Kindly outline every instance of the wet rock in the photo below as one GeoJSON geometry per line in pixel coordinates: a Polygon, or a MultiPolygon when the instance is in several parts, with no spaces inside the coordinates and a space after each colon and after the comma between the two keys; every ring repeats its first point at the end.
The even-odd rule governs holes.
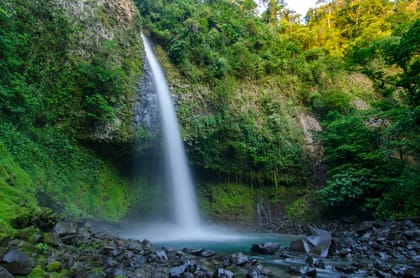
{"type": "Polygon", "coordinates": [[[69,235],[75,235],[77,232],[78,227],[77,226],[75,223],[69,222],[59,222],[54,226],[53,231],[60,237],[61,237],[69,235]]]}
{"type": "Polygon", "coordinates": [[[32,270],[32,266],[31,261],[28,255],[27,255],[18,248],[17,247],[13,247],[3,256],[2,261],[3,265],[7,270],[9,272],[12,274],[25,275],[29,274],[32,270]]]}
{"type": "Polygon", "coordinates": [[[179,278],[184,276],[182,275],[186,272],[188,265],[189,264],[184,264],[179,266],[171,268],[169,272],[169,277],[172,278],[179,278]]]}
{"type": "Polygon", "coordinates": [[[181,263],[187,263],[188,261],[188,260],[185,253],[182,251],[177,251],[175,254],[175,258],[176,262],[181,263]]]}
{"type": "Polygon", "coordinates": [[[203,248],[198,248],[200,249],[195,249],[190,251],[189,253],[196,256],[200,256],[204,250],[203,248]]]}
{"type": "Polygon", "coordinates": [[[320,268],[324,269],[325,267],[325,263],[320,259],[315,258],[312,256],[308,256],[306,260],[305,261],[308,265],[313,267],[320,268]]]}
{"type": "Polygon", "coordinates": [[[343,265],[338,265],[334,268],[337,270],[344,273],[349,274],[355,273],[358,269],[350,265],[351,266],[343,265]]]}
{"type": "Polygon", "coordinates": [[[164,261],[168,260],[168,257],[165,251],[166,250],[157,250],[156,253],[156,255],[160,261],[164,261]]]}
{"type": "Polygon", "coordinates": [[[233,278],[234,276],[233,272],[230,271],[222,268],[218,268],[213,274],[213,278],[233,278]]]}
{"type": "Polygon", "coordinates": [[[203,250],[203,253],[202,251],[201,256],[207,258],[215,256],[216,253],[214,251],[210,250],[203,250]]]}
{"type": "Polygon", "coordinates": [[[306,252],[303,241],[303,239],[299,239],[295,240],[290,243],[289,250],[291,252],[306,252]]]}
{"type": "Polygon", "coordinates": [[[0,266],[0,278],[12,278],[15,277],[4,268],[5,267],[0,266]]]}
{"type": "Polygon", "coordinates": [[[303,243],[305,250],[308,254],[316,254],[324,258],[328,256],[328,251],[331,245],[332,239],[331,235],[328,231],[321,229],[310,227],[312,234],[312,236],[308,236],[303,239],[303,243]]]}
{"type": "Polygon", "coordinates": [[[229,258],[229,261],[234,264],[238,266],[243,266],[249,262],[250,262],[250,258],[242,253],[240,252],[232,254],[229,258]]]}
{"type": "Polygon", "coordinates": [[[317,273],[315,268],[304,266],[298,266],[292,265],[294,266],[289,266],[288,270],[290,274],[295,275],[297,275],[309,277],[316,277],[317,273]]]}
{"type": "Polygon", "coordinates": [[[255,267],[249,270],[247,274],[247,278],[263,278],[270,277],[273,275],[270,269],[267,268],[260,264],[255,267]]]}
{"type": "Polygon", "coordinates": [[[375,274],[377,277],[384,278],[391,278],[392,276],[391,274],[377,269],[376,271],[375,269],[375,274]]]}
{"type": "Polygon", "coordinates": [[[252,245],[251,250],[253,253],[260,254],[266,254],[273,255],[278,251],[280,250],[280,244],[276,243],[268,242],[264,243],[256,243],[252,245]]]}

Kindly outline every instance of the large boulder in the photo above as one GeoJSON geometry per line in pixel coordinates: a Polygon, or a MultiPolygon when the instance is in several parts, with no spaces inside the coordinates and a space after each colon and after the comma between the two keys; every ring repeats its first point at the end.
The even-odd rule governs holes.
{"type": "Polygon", "coordinates": [[[12,274],[21,275],[25,275],[29,274],[32,270],[32,264],[28,255],[27,255],[18,248],[17,247],[13,247],[3,256],[2,260],[2,264],[7,270],[9,272],[12,274]]]}
{"type": "Polygon", "coordinates": [[[8,269],[3,268],[5,267],[0,266],[0,278],[12,278],[15,277],[6,270],[8,269]]]}
{"type": "Polygon", "coordinates": [[[327,231],[322,229],[318,229],[313,227],[310,227],[312,234],[311,236],[308,236],[303,239],[303,243],[305,250],[308,254],[315,254],[320,256],[321,257],[327,257],[328,255],[328,251],[330,247],[332,239],[331,234],[327,231]]]}
{"type": "Polygon", "coordinates": [[[328,231],[321,229],[310,227],[312,235],[311,236],[307,236],[301,239],[295,240],[291,242],[289,247],[289,251],[296,252],[305,252],[308,254],[317,255],[321,257],[327,257],[332,241],[331,235],[328,231]]]}

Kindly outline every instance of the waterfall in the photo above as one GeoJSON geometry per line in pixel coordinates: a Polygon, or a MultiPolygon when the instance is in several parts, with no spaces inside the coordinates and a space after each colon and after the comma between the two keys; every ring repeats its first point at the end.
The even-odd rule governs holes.
{"type": "Polygon", "coordinates": [[[182,140],[175,110],[171,97],[168,85],[163,72],[150,44],[147,38],[142,34],[144,44],[146,61],[148,64],[152,73],[152,81],[158,97],[159,109],[163,140],[163,145],[167,170],[169,176],[168,181],[170,188],[173,203],[172,211],[176,225],[183,230],[191,232],[199,230],[200,224],[199,214],[192,179],[187,160],[186,154],[182,140]]]}

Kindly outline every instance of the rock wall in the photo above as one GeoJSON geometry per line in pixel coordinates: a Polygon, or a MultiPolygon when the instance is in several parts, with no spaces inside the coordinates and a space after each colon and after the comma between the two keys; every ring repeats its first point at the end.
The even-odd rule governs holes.
{"type": "Polygon", "coordinates": [[[121,67],[125,75],[124,85],[121,92],[116,92],[118,99],[114,100],[113,108],[115,116],[113,121],[108,123],[97,126],[94,130],[89,130],[86,134],[82,134],[83,139],[102,142],[130,143],[134,141],[135,133],[133,122],[138,84],[142,74],[143,62],[142,54],[143,46],[140,34],[141,30],[140,19],[137,9],[132,0],[95,0],[91,1],[73,0],[55,0],[56,7],[63,10],[73,24],[78,43],[76,49],[72,50],[79,59],[87,60],[98,56],[107,58],[108,66],[121,67]],[[106,42],[111,42],[113,47],[110,49],[106,42]]]}

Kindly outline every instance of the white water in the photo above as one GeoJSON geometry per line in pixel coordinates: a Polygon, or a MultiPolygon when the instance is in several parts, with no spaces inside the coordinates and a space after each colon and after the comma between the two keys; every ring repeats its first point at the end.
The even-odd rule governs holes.
{"type": "MultiPolygon", "coordinates": [[[[176,234],[182,235],[187,238],[188,236],[200,234],[200,218],[192,180],[183,143],[182,141],[176,114],[166,79],[158,61],[147,38],[142,34],[144,45],[146,58],[152,72],[152,77],[158,98],[162,129],[164,145],[165,158],[167,165],[169,177],[169,184],[171,191],[173,206],[172,210],[174,217],[175,226],[165,226],[164,231],[172,236],[176,234]]],[[[156,228],[156,232],[163,230],[156,228]]]]}

